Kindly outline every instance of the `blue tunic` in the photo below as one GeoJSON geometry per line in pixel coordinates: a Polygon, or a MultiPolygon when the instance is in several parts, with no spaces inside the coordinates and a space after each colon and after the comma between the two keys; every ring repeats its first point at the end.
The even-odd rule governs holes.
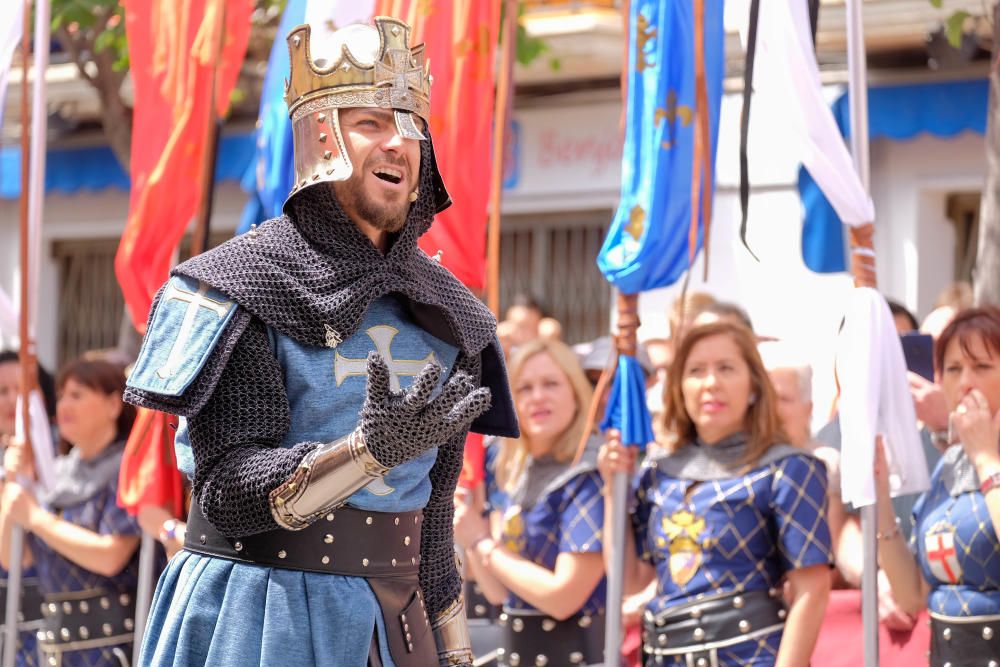
{"type": "MultiPolygon", "coordinates": [[[[53,550],[44,542],[31,533],[26,533],[26,543],[33,556],[41,591],[45,595],[99,589],[115,593],[135,594],[138,578],[138,549],[124,570],[114,576],[108,577],[86,570],[53,550]]],[[[97,494],[78,504],[61,508],[60,515],[62,519],[102,535],[129,536],[141,536],[141,529],[137,520],[117,505],[117,478],[113,478],[111,482],[100,490],[97,494]]],[[[126,645],[62,652],[62,667],[120,667],[120,662],[114,654],[112,649],[121,649],[127,656],[131,651],[131,645],[126,645]]]]}
{"type": "MultiPolygon", "coordinates": [[[[792,454],[733,478],[701,482],[674,478],[658,469],[656,459],[646,465],[637,477],[632,518],[638,556],[656,566],[658,591],[647,608],[655,614],[703,594],[768,590],[779,585],[787,571],[833,562],[831,539],[826,519],[827,487],[825,467],[821,461],[804,454],[792,454]]],[[[718,650],[720,665],[753,665],[762,667],[774,664],[781,639],[781,630],[718,650]]],[[[665,656],[667,665],[685,665],[684,656],[665,656]]]]}
{"type": "MultiPolygon", "coordinates": [[[[565,483],[542,494],[531,507],[525,508],[517,504],[506,494],[496,496],[498,502],[502,503],[503,528],[502,539],[504,547],[553,572],[559,553],[602,553],[601,533],[604,520],[603,483],[598,471],[590,469],[574,476],[565,483]]],[[[579,611],[589,615],[604,613],[607,581],[603,577],[579,611]]],[[[511,592],[505,602],[505,608],[515,610],[536,610],[531,604],[511,592]]]]}
{"type": "MultiPolygon", "coordinates": [[[[378,631],[381,658],[387,667],[394,667],[386,642],[381,609],[365,578],[264,567],[183,551],[170,562],[157,587],[140,661],[142,665],[202,665],[241,667],[248,665],[315,665],[319,667],[365,667],[375,627],[378,631]]],[[[330,442],[355,429],[366,389],[365,361],[369,351],[377,349],[393,371],[393,381],[406,388],[424,365],[433,359],[444,367],[443,378],[451,372],[459,351],[413,324],[402,305],[391,296],[375,300],[358,331],[333,349],[305,346],[271,329],[271,347],[282,369],[290,407],[291,427],[282,444],[287,448],[304,441],[330,442]]],[[[383,512],[419,510],[426,505],[432,488],[428,475],[438,452],[434,449],[390,471],[383,480],[353,494],[347,503],[353,507],[383,512]]],[[[186,441],[178,438],[178,459],[182,466],[194,464],[186,441]]]]}
{"type": "Polygon", "coordinates": [[[928,607],[930,612],[953,617],[1000,614],[1000,545],[983,496],[977,489],[951,496],[942,479],[942,472],[948,461],[941,459],[932,476],[930,489],[918,500],[913,513],[914,528],[911,539],[911,549],[915,552],[924,577],[931,586],[928,607]]]}

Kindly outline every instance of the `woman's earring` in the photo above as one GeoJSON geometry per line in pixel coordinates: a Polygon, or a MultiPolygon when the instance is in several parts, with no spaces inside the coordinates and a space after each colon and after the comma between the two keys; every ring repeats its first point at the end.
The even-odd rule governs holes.
{"type": "Polygon", "coordinates": [[[752,406],[753,405],[757,402],[757,393],[755,392],[751,392],[749,398],[748,404],[752,406]]]}
{"type": "Polygon", "coordinates": [[[419,190],[415,190],[409,194],[409,200],[411,203],[416,201],[418,198],[419,194],[419,190]]]}

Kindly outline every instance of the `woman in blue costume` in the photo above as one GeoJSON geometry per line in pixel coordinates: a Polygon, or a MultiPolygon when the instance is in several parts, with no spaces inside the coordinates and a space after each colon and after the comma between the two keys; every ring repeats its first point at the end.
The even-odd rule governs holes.
{"type": "Polygon", "coordinates": [[[935,468],[929,489],[918,501],[913,510],[913,528],[908,549],[903,538],[890,501],[884,452],[879,448],[876,470],[878,498],[878,558],[890,581],[894,597],[902,609],[912,615],[927,607],[931,617],[931,666],[983,667],[1000,665],[1000,512],[1000,373],[1000,309],[990,306],[960,311],[935,342],[935,377],[942,387],[951,415],[952,437],[956,439],[935,468]]]}
{"type": "Polygon", "coordinates": [[[127,401],[179,415],[178,460],[192,480],[192,500],[183,551],[174,557],[158,583],[139,661],[143,665],[394,667],[471,664],[472,657],[454,552],[452,517],[464,443],[470,427],[484,434],[517,435],[493,315],[449,272],[416,244],[450,200],[438,170],[428,127],[430,78],[423,45],[410,46],[410,26],[390,17],[376,17],[373,25],[348,25],[325,41],[313,40],[307,24],[287,35],[291,66],[286,93],[294,141],[296,178],[283,215],[178,266],[153,303],[147,332],[126,393],[127,401]]]}
{"type": "MultiPolygon", "coordinates": [[[[58,378],[57,422],[61,438],[73,447],[67,455],[57,458],[55,487],[37,499],[17,482],[8,482],[4,489],[0,551],[3,566],[8,564],[11,528],[17,523],[26,531],[24,563],[34,565],[44,599],[45,630],[39,633],[39,646],[46,665],[70,667],[127,666],[131,661],[140,528],[136,520],[117,504],[117,481],[124,444],[134,418],[134,410],[120,400],[126,382],[120,366],[99,359],[81,358],[65,367],[58,378]]],[[[6,470],[24,475],[29,465],[20,446],[14,445],[5,458],[6,470]]]]}
{"type": "Polygon", "coordinates": [[[593,393],[574,353],[561,342],[535,340],[519,347],[512,357],[510,379],[522,438],[501,440],[496,461],[501,506],[494,509],[498,529],[492,534],[480,506],[460,505],[456,513],[456,542],[466,550],[468,566],[490,602],[504,605],[500,620],[505,628],[505,640],[499,658],[500,665],[555,665],[602,663],[605,585],[600,532],[603,524],[602,481],[595,465],[599,442],[592,438],[579,462],[573,460],[586,426],[586,414],[593,393]]]}
{"type": "MultiPolygon", "coordinates": [[[[806,666],[816,641],[830,589],[832,557],[830,535],[826,521],[827,487],[825,468],[820,460],[782,442],[773,390],[750,332],[740,325],[720,322],[691,328],[679,346],[665,389],[665,431],[678,435],[678,446],[670,452],[650,455],[636,476],[631,531],[626,531],[624,583],[626,595],[655,584],[655,594],[644,613],[643,652],[645,665],[806,666]],[[790,602],[787,608],[781,589],[786,583],[790,602]]],[[[601,450],[601,471],[607,481],[615,471],[632,471],[636,454],[613,437],[601,450]]],[[[606,499],[605,517],[616,511],[612,498],[606,499]]],[[[606,562],[613,547],[605,545],[606,562]]]]}
{"type": "MultiPolygon", "coordinates": [[[[41,600],[35,568],[24,568],[22,572],[22,597],[20,605],[19,642],[16,664],[20,667],[29,667],[39,663],[36,638],[36,631],[44,626],[41,611],[41,600]]],[[[21,369],[18,352],[3,350],[0,354],[0,446],[5,450],[15,435],[16,409],[20,388],[21,369]]],[[[37,378],[50,424],[55,416],[55,390],[53,377],[39,364],[37,368],[37,378]]],[[[0,569],[0,602],[5,608],[8,571],[0,569]]],[[[0,623],[0,633],[4,629],[0,623]]]]}

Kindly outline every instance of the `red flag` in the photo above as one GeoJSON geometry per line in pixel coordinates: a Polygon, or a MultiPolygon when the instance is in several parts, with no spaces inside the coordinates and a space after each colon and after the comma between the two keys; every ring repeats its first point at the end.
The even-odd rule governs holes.
{"type": "MultiPolygon", "coordinates": [[[[133,132],[131,150],[131,189],[129,214],[115,260],[115,268],[133,324],[143,333],[154,293],[167,279],[174,252],[199,204],[209,124],[225,114],[247,47],[254,0],[123,0],[134,90],[133,132]]],[[[175,462],[173,446],[175,419],[165,414],[142,409],[126,445],[119,478],[118,503],[135,514],[141,505],[157,505],[171,510],[178,517],[183,515],[182,481],[175,462]]]]}
{"type": "Polygon", "coordinates": [[[473,489],[485,479],[485,458],[484,437],[479,434],[470,432],[467,437],[463,457],[463,467],[458,482],[459,487],[473,489]]]}
{"type": "Polygon", "coordinates": [[[203,155],[209,123],[213,121],[212,104],[213,71],[217,66],[215,114],[224,115],[246,51],[254,0],[123,0],[134,90],[133,137],[131,147],[131,188],[129,214],[115,260],[115,269],[133,323],[142,333],[155,292],[167,279],[173,253],[197,209],[203,175],[203,155]],[[224,20],[221,60],[215,43],[219,21],[224,20]]]}
{"type": "Polygon", "coordinates": [[[494,108],[494,62],[499,32],[501,3],[496,0],[377,0],[375,15],[388,15],[407,21],[413,28],[412,43],[425,42],[433,80],[430,124],[438,165],[454,203],[420,240],[420,246],[430,255],[442,250],[442,263],[470,288],[481,289],[485,286],[486,238],[490,185],[490,163],[494,108]]]}
{"type": "Polygon", "coordinates": [[[154,505],[170,510],[176,518],[184,516],[182,480],[177,469],[173,445],[177,421],[176,417],[141,407],[137,413],[136,420],[127,442],[120,468],[118,494],[118,504],[136,515],[141,505],[154,505]]]}

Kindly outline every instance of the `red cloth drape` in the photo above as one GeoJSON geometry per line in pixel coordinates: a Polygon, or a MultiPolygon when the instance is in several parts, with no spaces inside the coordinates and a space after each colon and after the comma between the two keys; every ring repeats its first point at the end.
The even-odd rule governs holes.
{"type": "Polygon", "coordinates": [[[203,160],[209,123],[225,113],[246,49],[254,0],[123,0],[134,94],[133,130],[131,148],[131,191],[128,217],[115,260],[115,268],[134,326],[143,332],[155,291],[166,281],[173,254],[198,206],[203,175],[203,160]],[[216,27],[224,15],[222,58],[215,43],[216,27]],[[217,66],[216,111],[211,112],[213,71],[217,66]]]}

